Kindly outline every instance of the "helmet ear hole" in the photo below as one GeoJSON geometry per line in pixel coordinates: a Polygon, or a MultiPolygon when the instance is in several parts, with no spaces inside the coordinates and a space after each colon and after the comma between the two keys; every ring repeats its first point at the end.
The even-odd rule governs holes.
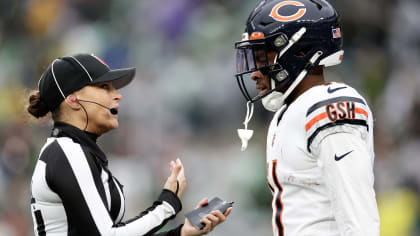
{"type": "Polygon", "coordinates": [[[295,56],[299,57],[303,57],[307,54],[306,53],[302,51],[298,51],[300,52],[295,53],[295,56]]]}
{"type": "Polygon", "coordinates": [[[309,46],[305,46],[298,50],[297,51],[295,54],[295,56],[299,57],[303,57],[307,55],[312,49],[312,47],[308,45],[309,46]]]}

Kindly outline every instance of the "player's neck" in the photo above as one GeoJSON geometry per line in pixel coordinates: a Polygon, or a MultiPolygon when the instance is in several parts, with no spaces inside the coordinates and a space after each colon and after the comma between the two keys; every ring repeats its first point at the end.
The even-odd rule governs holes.
{"type": "Polygon", "coordinates": [[[321,85],[325,84],[325,82],[323,74],[322,73],[320,74],[311,74],[309,75],[304,79],[302,81],[294,90],[290,95],[288,99],[286,99],[286,102],[288,105],[295,101],[296,99],[306,91],[315,86],[321,85]]]}

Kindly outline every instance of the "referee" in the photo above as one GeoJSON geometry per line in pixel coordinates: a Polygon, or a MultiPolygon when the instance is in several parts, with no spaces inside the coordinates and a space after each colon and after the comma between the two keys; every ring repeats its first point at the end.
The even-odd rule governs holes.
{"type": "MultiPolygon", "coordinates": [[[[160,195],[152,206],[128,221],[122,222],[125,210],[125,200],[122,186],[108,168],[108,161],[106,156],[96,143],[97,138],[108,131],[118,128],[118,104],[123,97],[117,90],[131,82],[135,74],[135,68],[111,70],[103,60],[91,54],[80,54],[55,59],[42,75],[38,83],[38,90],[32,92],[29,98],[28,112],[37,118],[43,117],[50,111],[54,124],[51,134],[42,148],[32,177],[31,194],[31,206],[35,235],[56,236],[131,235],[153,235],[182,209],[180,198],[186,185],[183,165],[179,159],[170,163],[171,174],[168,178],[160,195]]],[[[202,230],[196,229],[186,218],[185,223],[171,230],[156,235],[201,235],[212,231],[214,227],[225,220],[231,209],[224,214],[217,210],[205,216],[201,221],[206,225],[202,230]]],[[[203,199],[198,206],[207,204],[208,199],[203,199]]]]}

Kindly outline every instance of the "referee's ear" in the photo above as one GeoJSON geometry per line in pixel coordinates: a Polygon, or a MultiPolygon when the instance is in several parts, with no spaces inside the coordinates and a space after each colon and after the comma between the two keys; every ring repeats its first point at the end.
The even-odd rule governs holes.
{"type": "Polygon", "coordinates": [[[64,101],[68,106],[70,108],[73,110],[78,110],[82,107],[81,106],[78,99],[77,98],[75,94],[72,94],[68,95],[64,101]]]}

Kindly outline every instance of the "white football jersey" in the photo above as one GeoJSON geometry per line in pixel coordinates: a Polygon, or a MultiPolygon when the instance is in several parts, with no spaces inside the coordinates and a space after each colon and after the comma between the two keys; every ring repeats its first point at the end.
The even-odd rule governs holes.
{"type": "Polygon", "coordinates": [[[379,218],[373,185],[374,181],[373,170],[374,153],[373,148],[373,123],[372,114],[364,98],[354,89],[345,84],[339,83],[331,83],[327,85],[316,86],[306,91],[287,107],[283,106],[280,110],[276,112],[269,128],[267,139],[267,175],[268,183],[273,195],[272,205],[273,211],[272,223],[274,236],[312,236],[317,235],[328,236],[351,235],[375,236],[379,234],[379,218]]]}

